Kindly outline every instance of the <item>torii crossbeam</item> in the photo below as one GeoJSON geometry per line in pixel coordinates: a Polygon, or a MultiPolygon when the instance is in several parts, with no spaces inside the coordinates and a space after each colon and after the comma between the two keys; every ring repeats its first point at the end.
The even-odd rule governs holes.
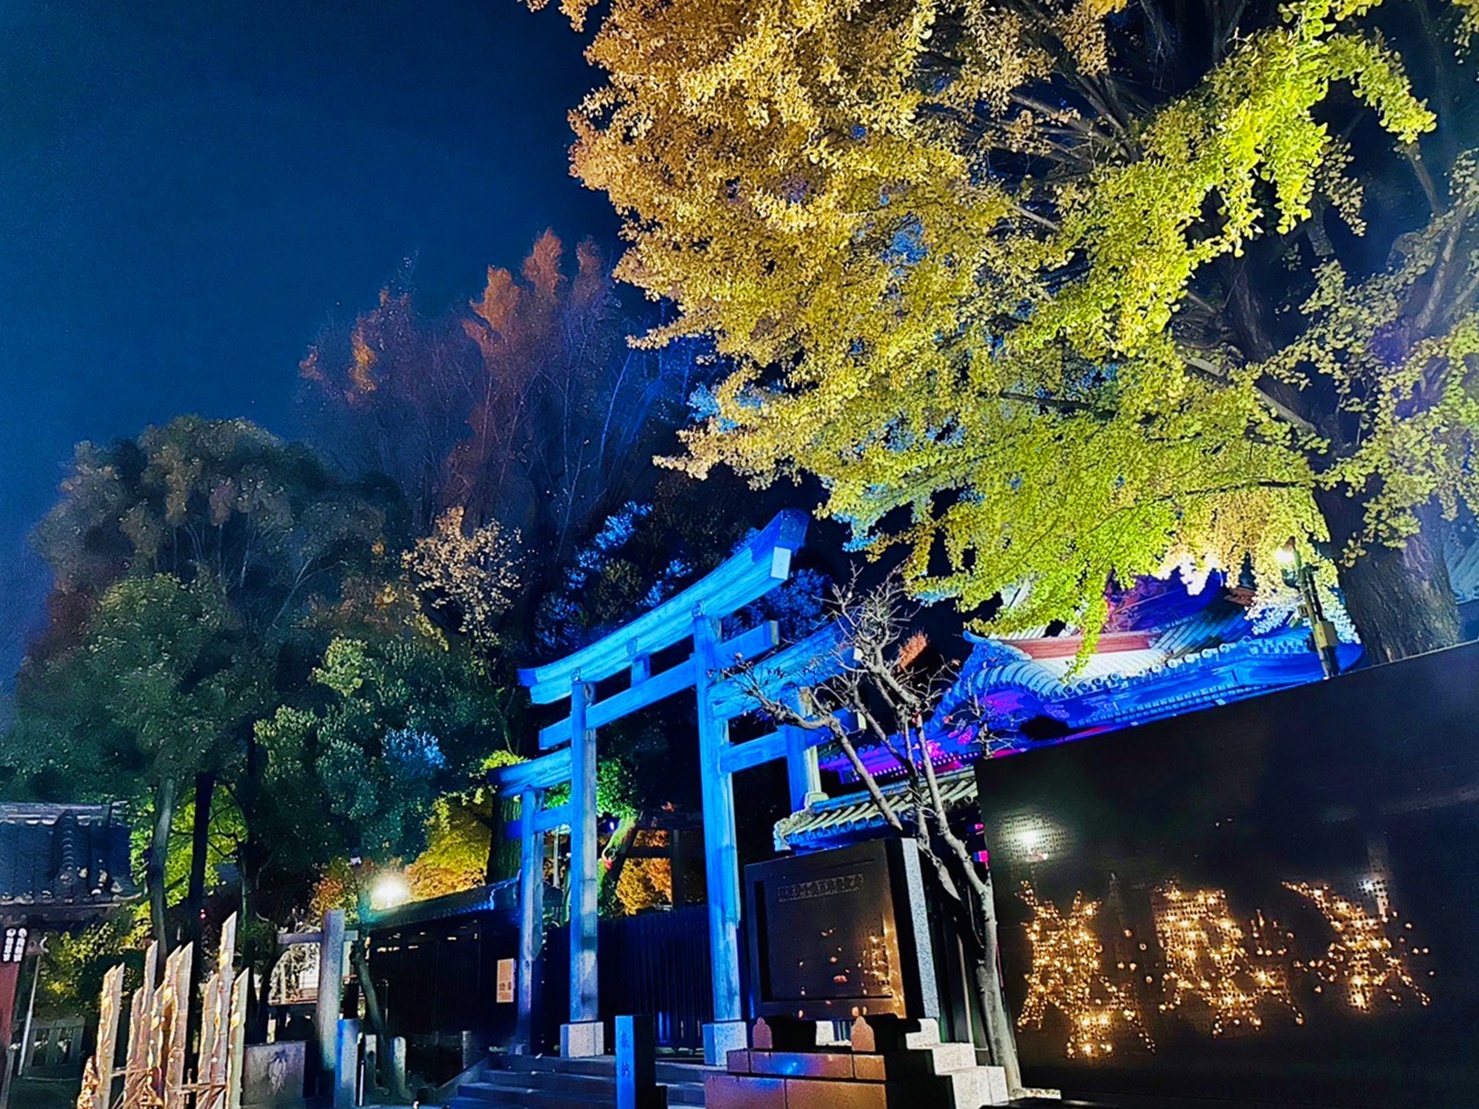
{"type": "Polygon", "coordinates": [[[739,972],[738,930],[741,910],[732,774],[780,758],[787,761],[793,810],[801,810],[820,789],[815,747],[826,734],[788,727],[737,745],[729,741],[729,721],[757,708],[749,682],[758,682],[767,695],[782,700],[838,672],[840,633],[832,626],[778,653],[777,627],[770,622],[721,642],[722,620],[784,583],[806,534],[807,516],[788,509],[703,579],[603,639],[560,660],[518,673],[536,705],[569,700],[569,716],[540,730],[539,745],[548,755],[491,772],[490,779],[505,795],[519,797],[521,940],[518,978],[519,1040],[530,1044],[535,969],[543,936],[543,834],[562,825],[570,827],[570,1022],[562,1026],[561,1054],[568,1057],[605,1053],[597,985],[597,892],[596,729],[689,688],[696,693],[715,1021],[704,1029],[706,1061],[722,1066],[727,1050],[746,1046],[739,972]],[[688,658],[654,675],[650,658],[691,636],[694,649],[688,658]],[[629,669],[630,687],[602,700],[593,700],[593,684],[629,669]],[[569,782],[570,802],[550,809],[542,806],[547,791],[569,782]],[[723,677],[724,669],[757,661],[747,678],[723,677]]]}

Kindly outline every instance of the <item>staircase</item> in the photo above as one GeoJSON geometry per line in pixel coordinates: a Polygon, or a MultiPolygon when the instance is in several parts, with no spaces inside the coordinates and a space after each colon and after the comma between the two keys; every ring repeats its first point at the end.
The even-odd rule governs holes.
{"type": "MultiPolygon", "coordinates": [[[[446,1109],[614,1109],[616,1103],[615,1056],[575,1059],[564,1059],[554,1056],[498,1055],[492,1055],[474,1080],[461,1083],[446,1109]]],[[[695,1062],[666,1060],[660,1057],[656,1065],[657,1083],[667,1086],[667,1102],[670,1107],[703,1107],[705,1075],[722,1071],[695,1062]]]]}

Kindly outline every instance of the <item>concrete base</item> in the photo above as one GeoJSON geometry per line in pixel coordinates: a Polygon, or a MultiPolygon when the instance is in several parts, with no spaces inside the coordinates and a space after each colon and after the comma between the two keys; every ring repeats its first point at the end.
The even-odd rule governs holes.
{"type": "Polygon", "coordinates": [[[604,1023],[600,1021],[589,1022],[567,1023],[561,1026],[560,1054],[562,1058],[587,1058],[605,1055],[604,1032],[604,1023]]]}
{"type": "Polygon", "coordinates": [[[711,1023],[703,1025],[704,1052],[705,1064],[709,1066],[725,1067],[729,1051],[746,1049],[749,1045],[747,1022],[741,1020],[711,1023]]]}

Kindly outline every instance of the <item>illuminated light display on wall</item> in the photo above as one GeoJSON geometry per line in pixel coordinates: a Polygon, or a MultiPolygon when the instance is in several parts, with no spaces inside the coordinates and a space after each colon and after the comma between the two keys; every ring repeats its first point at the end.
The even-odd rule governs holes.
{"type": "MultiPolygon", "coordinates": [[[[1350,1007],[1363,1012],[1371,1012],[1383,993],[1392,1004],[1401,1005],[1405,989],[1424,1006],[1431,1000],[1418,984],[1409,961],[1413,955],[1428,953],[1426,948],[1414,949],[1403,934],[1394,945],[1388,930],[1396,921],[1398,914],[1382,906],[1374,915],[1359,900],[1346,898],[1324,884],[1284,883],[1286,888],[1310,900],[1319,909],[1335,934],[1322,957],[1306,965],[1324,982],[1341,989],[1350,1007]]],[[[1409,922],[1404,931],[1412,930],[1409,922]]]]}
{"type": "MultiPolygon", "coordinates": [[[[1294,953],[1295,936],[1259,911],[1245,921],[1233,916],[1224,889],[1183,890],[1175,881],[1153,887],[1150,902],[1158,953],[1139,943],[1140,957],[1118,961],[1113,969],[1124,977],[1118,984],[1106,974],[1101,904],[1077,893],[1066,916],[1025,881],[1020,895],[1032,914],[1025,926],[1031,957],[1027,994],[1018,1022],[1019,1030],[1043,1031],[1050,1009],[1061,1014],[1067,1026],[1066,1057],[1090,1062],[1111,1057],[1134,1035],[1149,1051],[1155,1047],[1140,1010],[1156,987],[1155,960],[1160,959],[1158,1011],[1213,1037],[1257,1034],[1279,1013],[1297,1026],[1307,1023],[1293,993],[1297,975],[1313,975],[1313,995],[1324,994],[1328,985],[1340,992],[1336,1002],[1362,1013],[1375,1013],[1383,999],[1399,1007],[1408,996],[1427,1007],[1431,1000],[1419,984],[1412,960],[1429,954],[1429,948],[1414,946],[1410,921],[1397,928],[1397,914],[1386,906],[1384,883],[1366,883],[1378,907],[1374,913],[1359,900],[1339,895],[1326,883],[1282,883],[1283,887],[1317,907],[1334,935],[1318,958],[1301,960],[1294,953]]],[[[1134,941],[1134,932],[1125,930],[1125,942],[1134,941]]]]}
{"type": "Polygon", "coordinates": [[[1147,1050],[1155,1050],[1130,993],[1110,981],[1103,972],[1103,949],[1093,930],[1100,903],[1086,900],[1077,893],[1066,919],[1054,903],[1040,899],[1030,883],[1023,882],[1022,897],[1034,914],[1026,926],[1031,946],[1031,969],[1028,975],[1028,995],[1018,1021],[1018,1028],[1040,1030],[1050,1008],[1058,1010],[1068,1022],[1067,1057],[1091,1060],[1114,1054],[1116,1044],[1133,1031],[1147,1050]]]}
{"type": "Polygon", "coordinates": [[[1161,1011],[1175,1011],[1213,1036],[1255,1032],[1262,1028],[1269,1001],[1285,1007],[1301,1025],[1304,1019],[1290,994],[1288,947],[1276,924],[1257,913],[1246,931],[1229,910],[1226,893],[1218,888],[1186,892],[1174,883],[1154,890],[1151,901],[1157,939],[1163,952],[1166,998],[1161,1011]]]}

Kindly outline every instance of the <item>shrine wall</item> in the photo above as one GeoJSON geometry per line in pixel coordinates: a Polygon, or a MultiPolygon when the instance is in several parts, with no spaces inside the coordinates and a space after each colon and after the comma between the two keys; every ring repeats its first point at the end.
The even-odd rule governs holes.
{"type": "Polygon", "coordinates": [[[1142,1093],[1252,1102],[1390,1107],[1469,1104],[1479,1087],[1479,645],[1470,645],[1183,717],[978,764],[977,772],[987,847],[996,886],[1005,978],[1028,1083],[1074,1094],[1142,1093]]]}

